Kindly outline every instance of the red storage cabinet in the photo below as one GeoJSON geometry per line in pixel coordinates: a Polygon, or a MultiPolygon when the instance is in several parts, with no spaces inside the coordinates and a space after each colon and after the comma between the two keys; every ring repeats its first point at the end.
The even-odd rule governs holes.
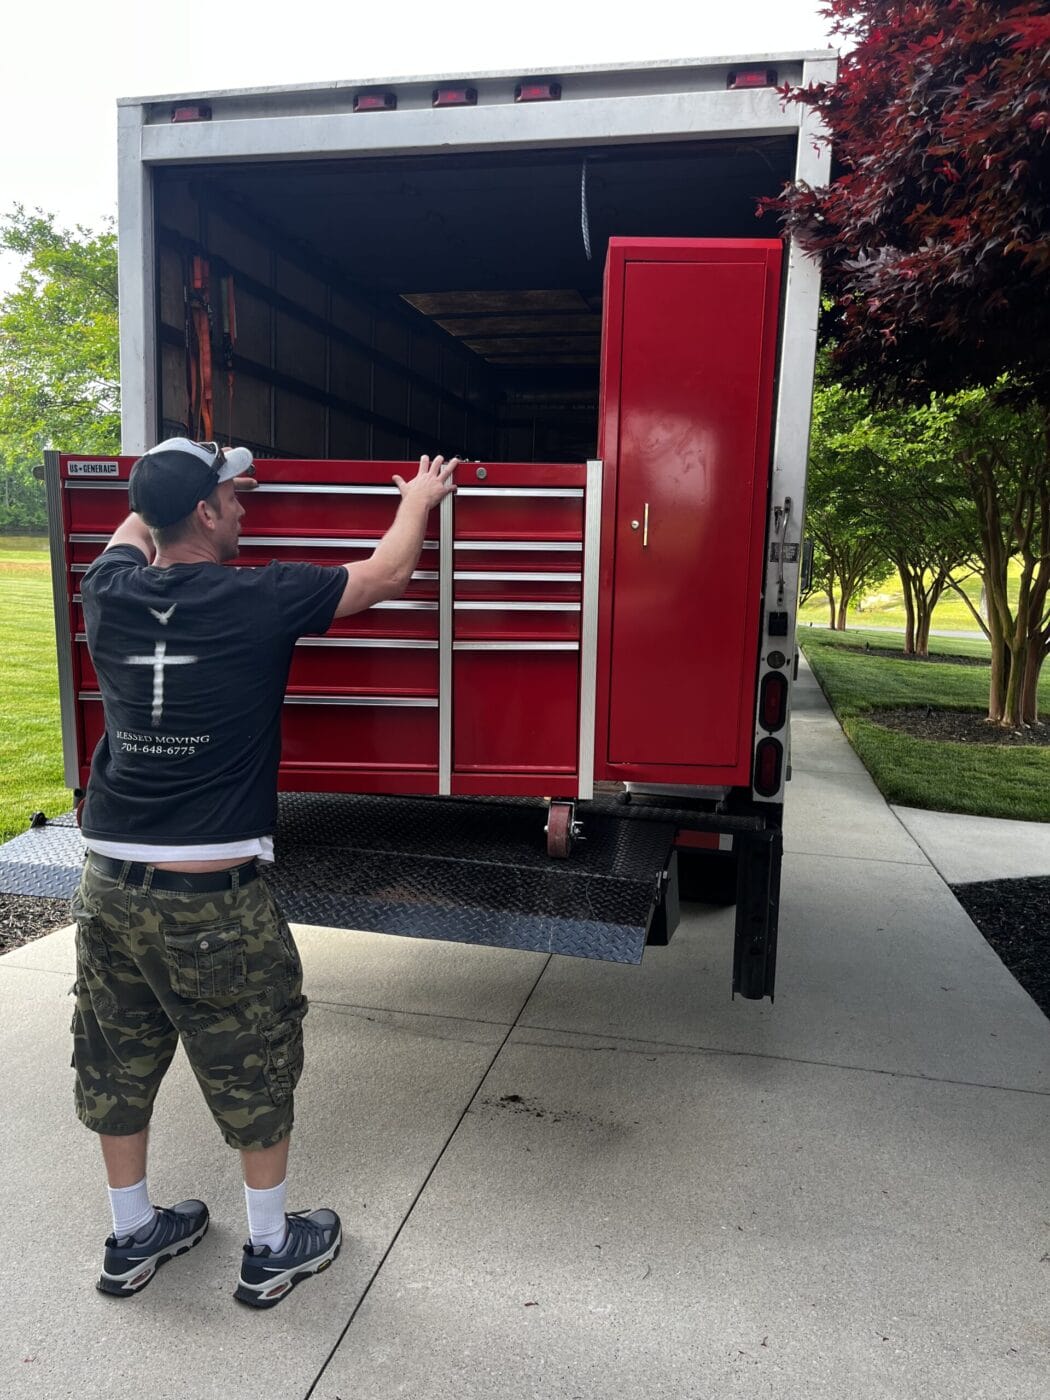
{"type": "Polygon", "coordinates": [[[600,449],[604,465],[595,773],[605,779],[695,785],[748,785],[750,777],[780,282],[780,244],[766,241],[613,240],[606,269],[600,449]]]}

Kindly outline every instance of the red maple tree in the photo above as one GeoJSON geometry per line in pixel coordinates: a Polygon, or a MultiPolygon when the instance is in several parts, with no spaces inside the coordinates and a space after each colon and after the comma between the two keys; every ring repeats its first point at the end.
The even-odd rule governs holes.
{"type": "Polygon", "coordinates": [[[836,303],[836,361],[845,373],[896,397],[924,397],[932,388],[952,391],[975,383],[993,384],[1004,371],[1027,383],[1041,402],[1050,404],[1050,5],[1044,0],[828,0],[822,11],[849,44],[834,83],[784,91],[785,97],[816,108],[828,128],[837,166],[831,184],[820,189],[794,184],[766,206],[776,208],[804,248],[822,256],[824,284],[836,303]]]}
{"type": "Polygon", "coordinates": [[[883,401],[926,401],[931,393],[1008,384],[1011,400],[1029,416],[1038,448],[1023,461],[995,462],[996,453],[976,443],[964,462],[981,518],[994,655],[990,718],[1009,725],[1037,723],[1036,694],[1039,672],[1050,643],[1050,2],[1030,0],[827,0],[821,11],[848,44],[835,83],[783,90],[784,99],[804,103],[821,114],[835,155],[831,183],[821,188],[791,184],[775,199],[764,201],[806,250],[821,257],[825,290],[831,298],[835,364],[846,381],[869,389],[883,401]],[[1011,556],[1022,560],[1021,593],[1015,608],[1008,599],[1007,570],[1011,556]]]}

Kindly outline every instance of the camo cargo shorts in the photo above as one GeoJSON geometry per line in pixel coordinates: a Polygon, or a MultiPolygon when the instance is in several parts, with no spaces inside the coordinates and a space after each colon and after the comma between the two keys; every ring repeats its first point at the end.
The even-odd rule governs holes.
{"type": "Polygon", "coordinates": [[[158,1089],[180,1039],[209,1107],[227,1143],[238,1149],[262,1149],[278,1143],[293,1127],[293,1093],[303,1066],[302,1020],[308,1005],[302,994],[302,967],[290,930],[263,878],[219,893],[181,893],[128,885],[95,869],[89,856],[71,909],[77,924],[76,1006],[73,1021],[76,1112],[92,1131],[114,1135],[134,1134],[148,1125],[158,1089]]]}

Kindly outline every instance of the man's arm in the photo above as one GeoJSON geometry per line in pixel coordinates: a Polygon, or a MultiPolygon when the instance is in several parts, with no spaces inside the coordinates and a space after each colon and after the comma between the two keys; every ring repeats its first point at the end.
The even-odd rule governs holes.
{"type": "Polygon", "coordinates": [[[117,528],[105,547],[106,550],[119,546],[128,545],[136,547],[145,555],[147,563],[152,562],[155,552],[154,543],[150,530],[138,514],[132,512],[117,528]]]}
{"type": "Polygon", "coordinates": [[[446,465],[441,455],[432,459],[423,456],[416,477],[407,482],[398,475],[393,478],[403,497],[393,523],[370,558],[362,562],[347,564],[348,581],[335,611],[334,617],[346,616],[366,609],[379,601],[400,597],[407,588],[421,552],[430,510],[455,489],[451,479],[459,459],[454,458],[446,465]]]}

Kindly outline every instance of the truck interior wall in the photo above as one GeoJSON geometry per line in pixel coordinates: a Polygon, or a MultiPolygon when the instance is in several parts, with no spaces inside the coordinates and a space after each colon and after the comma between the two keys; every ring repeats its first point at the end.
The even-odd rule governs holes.
{"type": "Polygon", "coordinates": [[[265,234],[253,234],[217,214],[198,199],[191,180],[163,182],[157,195],[162,432],[201,435],[199,423],[191,423],[187,368],[187,297],[194,254],[207,259],[214,347],[221,345],[221,278],[233,278],[236,333],[232,397],[221,359],[214,365],[214,432],[269,455],[312,458],[406,459],[434,449],[435,440],[447,441],[470,457],[493,457],[495,424],[484,381],[484,367],[452,342],[441,346],[429,325],[383,312],[309,267],[316,264],[305,251],[300,258],[277,252],[265,234]]]}
{"type": "Polygon", "coordinates": [[[263,164],[157,171],[155,189],[159,279],[161,433],[205,437],[201,421],[191,422],[192,317],[188,315],[194,256],[207,261],[213,353],[214,435],[271,456],[403,460],[436,450],[491,461],[581,461],[596,451],[602,273],[608,236],[756,237],[775,231],[755,219],[756,199],[776,192],[794,168],[794,140],[769,137],[752,143],[709,142],[588,152],[541,151],[318,163],[263,164]],[[227,278],[232,280],[236,331],[230,376],[223,358],[222,301],[227,278]],[[588,257],[580,223],[584,200],[593,247],[588,257]]]}

